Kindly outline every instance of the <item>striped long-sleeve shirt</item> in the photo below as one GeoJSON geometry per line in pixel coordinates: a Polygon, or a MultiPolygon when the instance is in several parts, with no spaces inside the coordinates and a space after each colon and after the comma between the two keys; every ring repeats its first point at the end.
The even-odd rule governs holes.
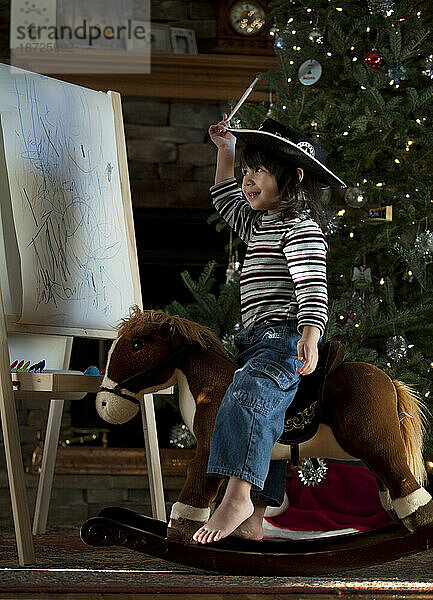
{"type": "Polygon", "coordinates": [[[242,322],[244,327],[265,322],[280,322],[293,319],[297,320],[297,330],[302,335],[304,325],[312,325],[319,329],[322,337],[328,318],[328,301],[326,267],[326,256],[328,245],[323,233],[318,224],[305,213],[293,219],[283,219],[279,213],[269,214],[265,211],[256,211],[251,209],[234,177],[210,187],[213,203],[217,211],[247,245],[247,249],[240,280],[242,322]]]}

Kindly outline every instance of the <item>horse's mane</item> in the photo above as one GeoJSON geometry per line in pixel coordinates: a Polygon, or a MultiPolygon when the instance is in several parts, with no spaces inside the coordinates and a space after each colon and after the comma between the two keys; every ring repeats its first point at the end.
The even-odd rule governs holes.
{"type": "Polygon", "coordinates": [[[172,326],[188,341],[194,341],[198,343],[204,348],[215,351],[215,352],[233,360],[218,337],[208,328],[202,325],[176,315],[169,315],[161,310],[147,310],[143,311],[136,305],[130,308],[130,316],[126,319],[122,319],[118,327],[118,336],[131,336],[131,334],[139,332],[143,325],[148,324],[155,324],[159,325],[166,323],[172,326]]]}

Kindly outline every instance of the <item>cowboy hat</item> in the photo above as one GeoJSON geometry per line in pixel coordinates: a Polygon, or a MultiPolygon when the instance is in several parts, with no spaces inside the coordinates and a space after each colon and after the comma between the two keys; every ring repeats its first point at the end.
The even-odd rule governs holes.
{"type": "Polygon", "coordinates": [[[283,159],[291,162],[304,169],[315,178],[326,185],[344,188],[348,186],[324,165],[327,153],[319,144],[289,126],[284,125],[269,117],[256,129],[247,129],[227,127],[228,131],[246,143],[257,146],[283,159]]]}

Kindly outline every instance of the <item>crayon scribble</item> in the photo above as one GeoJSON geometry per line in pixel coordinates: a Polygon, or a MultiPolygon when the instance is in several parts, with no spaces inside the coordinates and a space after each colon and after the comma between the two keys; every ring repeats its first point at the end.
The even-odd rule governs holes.
{"type": "Polygon", "coordinates": [[[9,174],[15,221],[19,220],[17,235],[23,262],[23,285],[27,285],[27,296],[32,299],[32,307],[27,306],[27,312],[41,313],[43,319],[49,319],[49,314],[74,313],[77,327],[89,318],[94,320],[88,326],[99,327],[112,317],[116,320],[125,315],[133,301],[132,286],[125,285],[125,274],[129,268],[124,220],[117,166],[115,143],[108,136],[103,116],[111,109],[111,101],[105,95],[55,80],[27,73],[24,77],[16,77],[10,87],[8,99],[15,96],[16,112],[4,125],[5,144],[8,169],[13,164],[13,172],[9,174]]]}

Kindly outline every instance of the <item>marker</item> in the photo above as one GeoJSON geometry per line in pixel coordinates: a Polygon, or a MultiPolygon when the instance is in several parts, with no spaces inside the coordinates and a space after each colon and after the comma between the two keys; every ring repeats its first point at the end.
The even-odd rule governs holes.
{"type": "Polygon", "coordinates": [[[10,366],[11,370],[12,369],[17,365],[18,361],[19,360],[15,360],[10,366]]]}
{"type": "Polygon", "coordinates": [[[23,372],[27,369],[30,364],[30,361],[28,361],[23,365],[22,370],[23,372]]]}
{"type": "Polygon", "coordinates": [[[36,369],[36,368],[38,364],[39,363],[36,363],[32,365],[28,368],[28,372],[30,372],[36,369]]]}
{"type": "Polygon", "coordinates": [[[17,371],[21,368],[24,363],[24,359],[23,361],[22,359],[16,367],[16,371],[17,371]]]}

